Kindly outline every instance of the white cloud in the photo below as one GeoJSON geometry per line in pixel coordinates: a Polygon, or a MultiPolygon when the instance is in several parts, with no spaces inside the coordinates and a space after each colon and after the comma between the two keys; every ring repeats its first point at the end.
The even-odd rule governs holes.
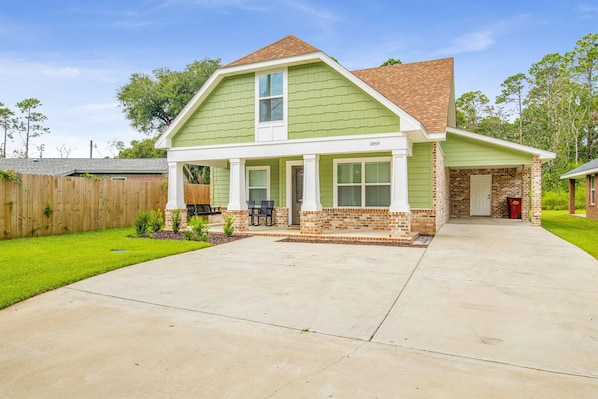
{"type": "Polygon", "coordinates": [[[488,30],[481,31],[468,33],[454,39],[452,41],[449,47],[442,50],[441,52],[447,54],[455,54],[471,52],[477,52],[485,50],[491,47],[496,41],[494,33],[488,30]]]}

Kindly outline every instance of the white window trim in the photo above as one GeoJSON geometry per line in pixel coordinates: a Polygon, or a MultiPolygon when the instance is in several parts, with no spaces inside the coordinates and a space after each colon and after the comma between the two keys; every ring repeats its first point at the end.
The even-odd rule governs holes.
{"type": "Polygon", "coordinates": [[[270,190],[270,166],[268,165],[266,166],[254,166],[246,167],[246,174],[245,172],[246,182],[245,186],[246,188],[246,198],[248,201],[249,197],[249,189],[250,191],[249,182],[249,171],[254,170],[266,170],[267,181],[266,183],[267,199],[271,199],[270,190]]]}
{"type": "Polygon", "coordinates": [[[361,191],[361,206],[355,206],[351,207],[347,206],[343,206],[343,208],[368,209],[385,209],[389,206],[376,207],[366,206],[365,187],[369,185],[387,185],[391,188],[393,179],[392,172],[392,157],[368,157],[364,158],[338,158],[333,160],[333,206],[338,209],[338,185],[337,181],[338,175],[338,164],[347,163],[362,163],[362,172],[363,180],[361,183],[362,190],[361,191]],[[391,174],[389,183],[379,184],[365,184],[365,162],[389,162],[390,166],[390,172],[391,174]]]}
{"type": "MultiPolygon", "coordinates": [[[[260,140],[259,131],[265,129],[284,128],[285,134],[285,141],[288,137],[288,68],[281,68],[283,69],[269,70],[255,73],[255,141],[273,141],[271,140],[260,140]],[[282,73],[283,79],[283,91],[282,95],[283,101],[283,116],[282,120],[274,121],[260,122],[260,106],[259,85],[260,77],[266,75],[273,73],[282,73]]],[[[269,98],[268,96],[263,98],[269,98]]]]}
{"type": "Polygon", "coordinates": [[[596,175],[590,175],[590,205],[595,205],[595,179],[596,175]]]}

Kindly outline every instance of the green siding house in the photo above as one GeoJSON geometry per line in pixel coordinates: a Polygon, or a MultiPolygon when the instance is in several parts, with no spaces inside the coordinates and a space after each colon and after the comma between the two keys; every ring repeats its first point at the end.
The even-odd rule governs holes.
{"type": "Polygon", "coordinates": [[[410,239],[419,234],[434,234],[451,217],[508,217],[506,197],[522,197],[524,220],[530,215],[533,224],[540,224],[541,163],[554,158],[552,153],[455,129],[453,58],[352,71],[348,70],[321,51],[293,36],[288,36],[217,70],[158,140],[156,146],[168,150],[169,183],[166,217],[175,209],[187,209],[183,199],[183,164],[211,166],[212,205],[222,207],[234,215],[237,230],[247,230],[249,221],[247,201],[274,200],[273,223],[279,227],[298,226],[303,234],[316,236],[329,229],[374,230],[388,232],[389,238],[410,239]]]}

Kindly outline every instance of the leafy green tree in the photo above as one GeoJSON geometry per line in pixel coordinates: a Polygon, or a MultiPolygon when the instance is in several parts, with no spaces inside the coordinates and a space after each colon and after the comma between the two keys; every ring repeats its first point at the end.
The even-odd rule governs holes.
{"type": "Polygon", "coordinates": [[[115,141],[111,143],[112,147],[116,149],[118,152],[117,158],[166,158],[166,151],[162,149],[157,149],[154,145],[157,138],[155,138],[150,138],[142,140],[132,140],[130,143],[131,147],[127,147],[123,141],[115,141]]]}
{"type": "Polygon", "coordinates": [[[496,104],[507,103],[515,103],[516,111],[518,117],[519,131],[519,143],[523,144],[523,127],[522,122],[523,102],[525,98],[524,91],[527,79],[524,73],[519,73],[509,77],[501,84],[502,90],[501,94],[496,99],[496,104]]]}
{"type": "Polygon", "coordinates": [[[130,122],[132,127],[141,133],[151,136],[160,135],[174,119],[215,70],[220,67],[220,59],[206,59],[199,61],[195,61],[187,66],[183,71],[173,71],[167,68],[156,69],[149,75],[142,73],[135,73],[131,75],[129,83],[117,89],[117,96],[126,117],[130,122]]]}
{"type": "Polygon", "coordinates": [[[388,60],[381,64],[382,68],[384,66],[390,66],[395,65],[402,64],[402,61],[399,59],[389,58],[388,60]]]}
{"type": "Polygon", "coordinates": [[[35,98],[28,98],[16,104],[22,114],[18,119],[15,129],[18,132],[22,139],[24,148],[21,154],[22,154],[24,158],[29,158],[29,148],[31,140],[40,136],[46,133],[50,133],[49,128],[43,126],[43,124],[47,119],[47,117],[41,113],[36,111],[38,107],[42,106],[41,102],[35,98]]]}
{"type": "Polygon", "coordinates": [[[8,108],[3,106],[5,105],[0,101],[0,127],[4,133],[4,137],[3,144],[1,149],[1,157],[6,159],[6,153],[7,143],[8,139],[13,140],[13,132],[15,127],[14,112],[8,108]]]}
{"type": "Polygon", "coordinates": [[[489,103],[488,97],[480,91],[472,91],[462,94],[456,101],[456,107],[461,116],[458,120],[458,128],[465,129],[477,133],[479,130],[479,125],[481,121],[492,113],[492,109],[489,103]]]}

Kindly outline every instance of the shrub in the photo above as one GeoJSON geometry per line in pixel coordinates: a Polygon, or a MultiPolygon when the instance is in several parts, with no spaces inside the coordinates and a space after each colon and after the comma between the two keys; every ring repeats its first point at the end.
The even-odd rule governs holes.
{"type": "Polygon", "coordinates": [[[149,214],[149,226],[151,231],[153,232],[157,232],[163,229],[164,227],[164,220],[162,212],[159,208],[158,210],[154,211],[155,210],[151,210],[149,214]]]}
{"type": "Polygon", "coordinates": [[[199,216],[193,216],[188,223],[192,230],[198,238],[200,240],[206,242],[209,238],[208,228],[209,230],[208,222],[203,218],[199,216]]]}
{"type": "Polygon", "coordinates": [[[148,213],[142,210],[137,213],[137,215],[135,219],[135,229],[137,236],[144,236],[148,229],[148,225],[149,219],[148,213]]]}
{"type": "Polygon", "coordinates": [[[188,241],[190,241],[192,240],[194,236],[194,232],[190,230],[184,230],[183,233],[184,239],[188,241]]]}
{"type": "Polygon", "coordinates": [[[230,213],[229,213],[224,216],[224,223],[225,221],[223,228],[224,234],[229,237],[233,235],[234,229],[234,222],[235,218],[234,214],[230,213]]]}
{"type": "Polygon", "coordinates": [[[180,209],[174,209],[176,210],[172,211],[171,218],[171,222],[173,231],[176,235],[179,232],[181,224],[180,209]]]}

